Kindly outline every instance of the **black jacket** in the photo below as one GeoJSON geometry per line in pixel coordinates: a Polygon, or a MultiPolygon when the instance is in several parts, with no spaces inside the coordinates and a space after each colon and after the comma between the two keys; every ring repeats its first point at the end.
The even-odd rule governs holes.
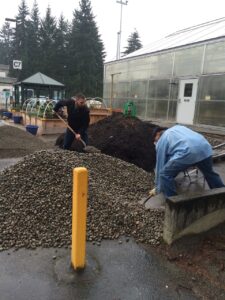
{"type": "Polygon", "coordinates": [[[87,106],[84,106],[79,108],[75,106],[75,101],[71,99],[72,100],[62,100],[58,102],[57,103],[54,108],[54,109],[57,113],[58,109],[64,106],[67,106],[67,108],[68,118],[67,116],[68,123],[73,130],[78,132],[81,130],[87,130],[88,126],[89,126],[90,120],[89,110],[87,106]]]}

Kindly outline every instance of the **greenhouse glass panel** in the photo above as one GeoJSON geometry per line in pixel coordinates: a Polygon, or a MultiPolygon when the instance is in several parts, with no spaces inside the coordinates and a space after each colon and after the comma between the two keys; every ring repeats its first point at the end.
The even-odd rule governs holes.
{"type": "Polygon", "coordinates": [[[146,107],[147,107],[146,110],[146,119],[148,120],[152,118],[155,118],[155,102],[157,101],[151,100],[147,100],[146,107]]]}
{"type": "Polygon", "coordinates": [[[212,73],[225,72],[225,42],[218,42],[220,43],[208,44],[206,47],[205,55],[204,68],[204,74],[208,73],[212,73]]]}
{"type": "Polygon", "coordinates": [[[225,101],[200,101],[198,104],[198,114],[196,117],[196,121],[200,124],[204,124],[218,126],[225,126],[225,119],[224,115],[225,109],[225,101]]]}
{"type": "Polygon", "coordinates": [[[170,81],[168,80],[151,80],[150,82],[149,80],[148,98],[153,99],[169,99],[169,95],[170,81]]]}
{"type": "Polygon", "coordinates": [[[110,98],[111,88],[111,84],[109,83],[104,83],[103,98],[110,98]]]}
{"type": "Polygon", "coordinates": [[[114,84],[113,93],[113,97],[116,98],[126,98],[130,96],[130,82],[121,82],[114,84]]]}
{"type": "Polygon", "coordinates": [[[108,98],[104,98],[104,102],[106,107],[110,107],[110,99],[108,98]]]}
{"type": "Polygon", "coordinates": [[[127,80],[128,78],[128,61],[124,61],[122,62],[118,62],[106,65],[105,66],[105,76],[104,80],[110,82],[112,81],[112,75],[113,77],[113,81],[115,82],[123,80],[127,80]]]}
{"type": "Polygon", "coordinates": [[[198,98],[201,100],[209,101],[216,100],[225,101],[225,75],[215,75],[213,76],[205,76],[200,78],[199,83],[199,91],[198,98]]]}
{"type": "Polygon", "coordinates": [[[155,113],[155,118],[162,118],[167,119],[168,103],[168,101],[164,100],[156,100],[158,101],[154,101],[156,102],[155,113]]]}
{"type": "Polygon", "coordinates": [[[177,106],[178,94],[179,89],[178,91],[179,86],[177,81],[172,82],[174,83],[170,83],[170,99],[168,105],[168,119],[172,121],[173,121],[177,118],[176,117],[177,106]]]}
{"type": "Polygon", "coordinates": [[[168,106],[169,104],[168,119],[168,120],[173,121],[176,119],[177,104],[177,100],[170,100],[168,106]]]}
{"type": "Polygon", "coordinates": [[[139,58],[133,59],[128,61],[128,71],[131,72],[141,69],[149,69],[149,66],[151,57],[143,57],[145,58],[141,57],[143,58],[139,58]]]}
{"type": "Polygon", "coordinates": [[[141,58],[129,61],[128,64],[128,68],[129,78],[130,80],[134,80],[147,79],[149,76],[149,64],[150,58],[148,57],[146,58],[141,58]]]}
{"type": "Polygon", "coordinates": [[[114,99],[112,105],[112,107],[117,109],[118,108],[123,110],[124,108],[125,103],[129,100],[127,99],[114,99]]]}
{"type": "Polygon", "coordinates": [[[203,53],[203,46],[198,46],[200,47],[194,47],[192,48],[179,50],[175,52],[175,53],[174,74],[172,75],[177,76],[196,75],[201,74],[201,70],[203,53]]]}
{"type": "Polygon", "coordinates": [[[168,76],[169,78],[172,74],[173,58],[173,53],[169,53],[165,54],[161,54],[157,55],[151,57],[150,64],[150,77],[163,77],[168,76]]]}
{"type": "Polygon", "coordinates": [[[149,69],[143,68],[141,71],[141,69],[134,71],[133,71],[129,73],[129,77],[127,77],[131,80],[141,80],[148,79],[149,77],[149,69]]]}
{"type": "Polygon", "coordinates": [[[137,99],[139,100],[135,100],[133,101],[136,107],[136,109],[137,117],[142,118],[144,119],[146,114],[146,100],[144,99],[137,99]]]}
{"type": "Polygon", "coordinates": [[[148,82],[146,81],[135,81],[131,83],[131,97],[134,98],[146,98],[146,94],[147,86],[148,82]]]}
{"type": "Polygon", "coordinates": [[[179,90],[179,84],[178,80],[174,80],[174,81],[169,83],[170,87],[170,99],[172,100],[176,100],[177,102],[179,90]]]}

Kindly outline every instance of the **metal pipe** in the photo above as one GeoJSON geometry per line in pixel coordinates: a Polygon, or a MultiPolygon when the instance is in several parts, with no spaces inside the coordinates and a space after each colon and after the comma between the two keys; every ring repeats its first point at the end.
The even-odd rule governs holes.
{"type": "Polygon", "coordinates": [[[115,1],[120,4],[121,4],[120,17],[120,27],[117,38],[117,53],[116,58],[117,60],[120,59],[120,53],[121,41],[122,25],[122,9],[123,5],[127,5],[128,4],[128,0],[126,0],[124,3],[122,0],[120,1],[115,1]]]}

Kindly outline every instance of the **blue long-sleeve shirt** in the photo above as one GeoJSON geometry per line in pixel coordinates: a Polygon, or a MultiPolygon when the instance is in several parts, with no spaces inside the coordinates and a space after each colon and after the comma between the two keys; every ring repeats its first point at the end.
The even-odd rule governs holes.
{"type": "Polygon", "coordinates": [[[212,147],[204,137],[200,134],[184,126],[179,125],[175,125],[164,132],[161,136],[156,145],[156,167],[155,172],[156,177],[155,181],[156,185],[156,189],[158,193],[161,192],[161,188],[160,179],[159,175],[168,161],[173,161],[182,162],[183,164],[192,165],[211,156],[212,154],[212,147]]]}

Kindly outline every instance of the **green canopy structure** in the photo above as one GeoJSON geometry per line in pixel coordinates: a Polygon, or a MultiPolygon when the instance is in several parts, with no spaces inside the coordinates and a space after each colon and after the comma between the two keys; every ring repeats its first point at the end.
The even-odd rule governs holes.
{"type": "Polygon", "coordinates": [[[58,100],[60,100],[64,98],[65,94],[65,85],[55,80],[40,72],[37,73],[27,78],[22,81],[14,83],[15,102],[18,104],[18,103],[22,103],[27,99],[35,97],[36,98],[47,97],[51,99],[58,100]]]}

